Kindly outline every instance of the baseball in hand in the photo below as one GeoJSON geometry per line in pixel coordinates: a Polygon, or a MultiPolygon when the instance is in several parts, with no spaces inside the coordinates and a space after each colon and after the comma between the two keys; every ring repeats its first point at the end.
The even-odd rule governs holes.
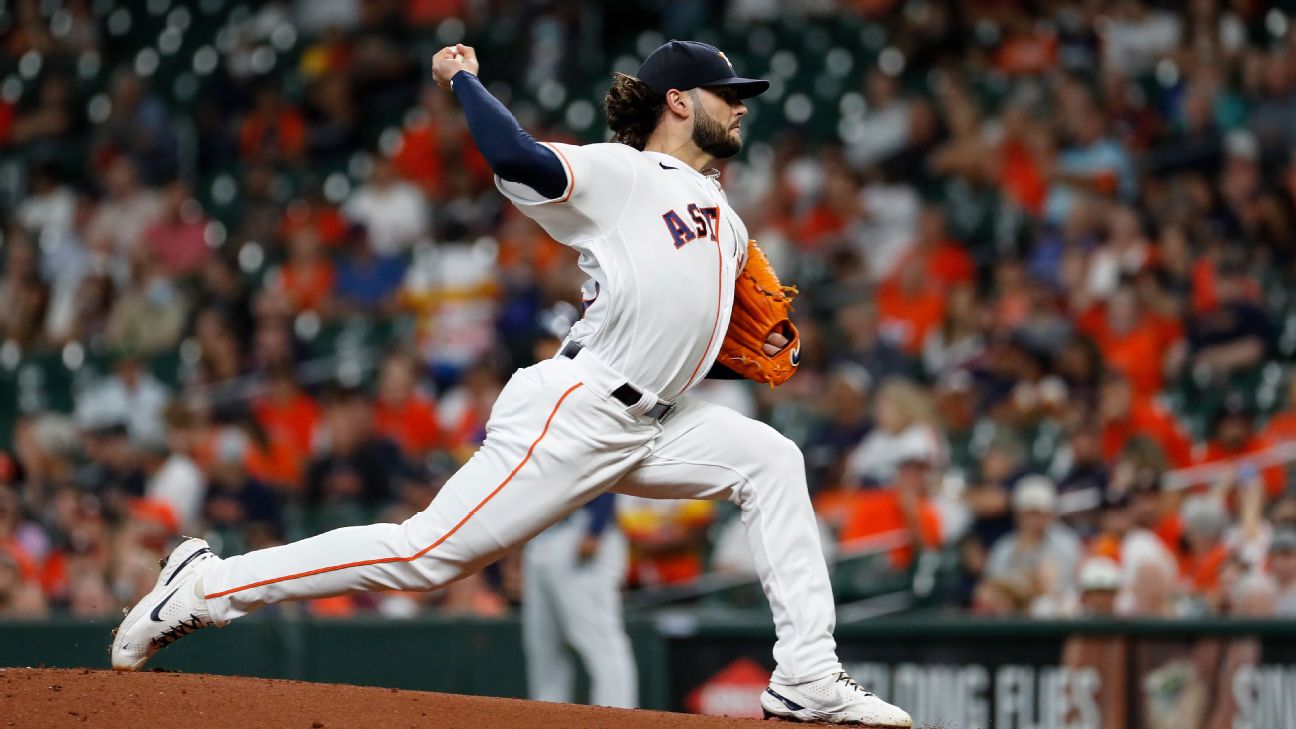
{"type": "Polygon", "coordinates": [[[461,44],[457,44],[453,46],[448,46],[437,52],[433,59],[433,76],[438,86],[448,91],[451,89],[450,81],[459,71],[464,70],[476,75],[479,69],[479,65],[475,51],[472,47],[461,44]]]}

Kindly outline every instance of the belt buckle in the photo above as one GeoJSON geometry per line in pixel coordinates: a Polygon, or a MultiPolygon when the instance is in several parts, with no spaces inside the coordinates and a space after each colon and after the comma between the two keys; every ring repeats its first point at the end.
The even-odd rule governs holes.
{"type": "Polygon", "coordinates": [[[664,422],[671,414],[676,407],[676,403],[670,403],[665,405],[665,408],[660,415],[660,416],[655,419],[659,422],[664,422]]]}

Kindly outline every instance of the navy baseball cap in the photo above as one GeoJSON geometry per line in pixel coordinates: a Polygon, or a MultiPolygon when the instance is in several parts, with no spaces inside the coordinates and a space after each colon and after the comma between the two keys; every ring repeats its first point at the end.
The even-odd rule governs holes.
{"type": "Polygon", "coordinates": [[[637,78],[645,83],[657,94],[663,95],[671,88],[684,91],[696,88],[726,86],[735,90],[739,98],[749,98],[763,93],[770,85],[770,81],[739,77],[724,53],[715,47],[701,42],[672,40],[659,47],[644,60],[637,73],[637,78]]]}

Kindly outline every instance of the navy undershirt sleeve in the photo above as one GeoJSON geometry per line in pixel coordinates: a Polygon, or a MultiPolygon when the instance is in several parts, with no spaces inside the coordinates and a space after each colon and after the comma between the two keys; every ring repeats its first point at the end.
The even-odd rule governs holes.
{"type": "Polygon", "coordinates": [[[604,531],[612,519],[614,510],[615,494],[609,492],[605,492],[589,502],[583,507],[589,514],[590,518],[586,530],[587,535],[598,537],[604,531]]]}
{"type": "Polygon", "coordinates": [[[463,109],[469,129],[478,148],[494,173],[505,180],[526,185],[549,200],[562,196],[567,186],[567,175],[561,162],[552,150],[538,142],[520,126],[516,119],[496,98],[491,95],[476,76],[466,71],[459,71],[452,79],[452,88],[463,109]]]}

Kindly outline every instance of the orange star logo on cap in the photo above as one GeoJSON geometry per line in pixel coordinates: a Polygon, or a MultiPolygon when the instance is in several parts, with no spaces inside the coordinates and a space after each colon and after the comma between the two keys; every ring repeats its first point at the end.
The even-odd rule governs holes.
{"type": "Polygon", "coordinates": [[[732,64],[727,57],[723,51],[717,51],[718,55],[727,63],[732,72],[734,68],[732,64]]]}

